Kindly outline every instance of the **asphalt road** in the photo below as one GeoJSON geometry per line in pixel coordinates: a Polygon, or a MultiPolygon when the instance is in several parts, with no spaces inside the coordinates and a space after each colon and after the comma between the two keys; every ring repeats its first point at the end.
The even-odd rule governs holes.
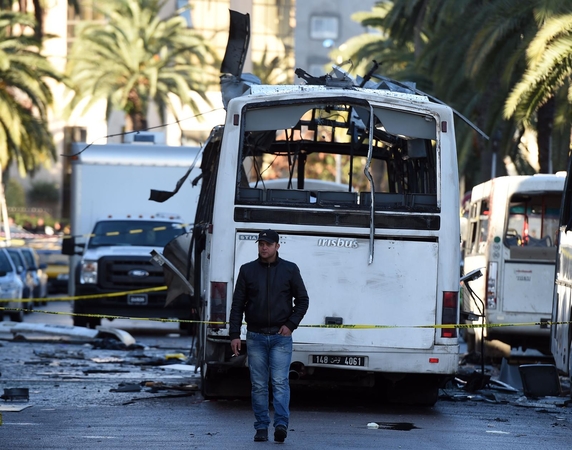
{"type": "MultiPolygon", "coordinates": [[[[0,385],[3,389],[24,388],[29,389],[29,400],[6,400],[0,402],[3,423],[0,427],[0,449],[119,449],[123,450],[195,448],[241,449],[264,448],[275,443],[253,443],[253,418],[248,400],[224,401],[204,401],[197,390],[200,378],[189,365],[178,366],[177,354],[187,356],[193,339],[179,334],[177,324],[134,321],[113,321],[111,325],[123,328],[134,336],[141,348],[133,350],[115,350],[53,336],[28,334],[16,339],[9,333],[0,333],[0,385]]],[[[432,409],[379,404],[368,392],[345,391],[338,389],[292,390],[291,421],[285,446],[307,449],[339,448],[354,449],[464,449],[481,448],[510,450],[534,448],[547,449],[569,449],[572,441],[572,407],[566,405],[569,397],[527,399],[522,393],[490,388],[472,393],[451,385],[432,409]],[[377,424],[378,428],[372,430],[367,424],[377,424]]],[[[58,322],[62,325],[71,325],[69,316],[34,313],[25,317],[27,322],[58,322]]],[[[68,302],[41,307],[52,310],[69,311],[68,302]]]]}

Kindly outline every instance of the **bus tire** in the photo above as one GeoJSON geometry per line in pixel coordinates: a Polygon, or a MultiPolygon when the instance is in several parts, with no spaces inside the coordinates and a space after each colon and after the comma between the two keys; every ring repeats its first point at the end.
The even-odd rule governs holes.
{"type": "Polygon", "coordinates": [[[441,383],[441,377],[436,375],[426,375],[414,374],[406,375],[398,380],[393,380],[385,378],[382,374],[377,374],[374,388],[376,397],[379,401],[403,405],[412,405],[426,407],[434,406],[439,397],[439,390],[441,383]]]}
{"type": "MultiPolygon", "coordinates": [[[[181,334],[189,336],[197,336],[198,330],[198,324],[196,323],[183,322],[179,322],[179,329],[181,333],[181,334]]],[[[196,320],[195,318],[191,317],[190,320],[196,320]]]]}
{"type": "Polygon", "coordinates": [[[201,364],[200,368],[201,382],[201,394],[204,400],[211,400],[213,397],[210,396],[211,386],[210,388],[209,381],[206,376],[207,369],[207,365],[206,362],[202,361],[201,364]]]}
{"type": "Polygon", "coordinates": [[[389,401],[398,404],[428,407],[434,406],[438,399],[439,395],[439,380],[436,376],[422,375],[409,375],[399,382],[394,384],[393,389],[390,390],[390,394],[389,401]]]}

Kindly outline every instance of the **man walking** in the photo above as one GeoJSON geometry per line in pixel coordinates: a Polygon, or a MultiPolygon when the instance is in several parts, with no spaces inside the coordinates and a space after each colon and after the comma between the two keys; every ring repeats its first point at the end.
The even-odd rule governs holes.
{"type": "Polygon", "coordinates": [[[252,389],[251,393],[253,410],[255,417],[254,427],[256,431],[253,441],[262,442],[268,440],[268,428],[270,424],[268,384],[271,380],[274,412],[274,441],[283,443],[286,438],[289,420],[290,387],[288,377],[292,354],[292,333],[299,325],[309,306],[309,298],[297,264],[279,258],[278,251],[280,246],[278,233],[273,230],[266,230],[259,233],[258,240],[258,259],[241,266],[236,283],[230,315],[230,337],[233,354],[238,355],[241,350],[240,330],[244,313],[247,329],[246,344],[252,389]]]}

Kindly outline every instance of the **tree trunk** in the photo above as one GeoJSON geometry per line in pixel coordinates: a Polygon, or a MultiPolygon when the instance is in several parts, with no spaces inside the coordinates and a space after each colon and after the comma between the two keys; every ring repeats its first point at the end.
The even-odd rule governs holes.
{"type": "Polygon", "coordinates": [[[539,173],[551,173],[551,141],[555,112],[555,98],[551,97],[547,102],[538,109],[537,114],[537,139],[538,151],[539,173]]]}
{"type": "Polygon", "coordinates": [[[0,213],[4,231],[5,232],[4,237],[6,247],[11,245],[10,225],[8,217],[6,200],[4,186],[2,178],[2,171],[0,167],[0,213]]]}
{"type": "Polygon", "coordinates": [[[135,112],[128,115],[131,123],[131,130],[127,130],[130,131],[142,131],[147,129],[148,128],[146,116],[140,112],[135,112]]]}
{"type": "Polygon", "coordinates": [[[146,107],[146,102],[142,100],[138,93],[135,89],[132,89],[128,96],[128,116],[131,122],[132,129],[127,131],[142,131],[147,129],[148,127],[146,115],[147,108],[146,107]]]}
{"type": "Polygon", "coordinates": [[[34,15],[36,22],[35,30],[34,30],[36,38],[40,41],[43,37],[44,29],[43,25],[44,17],[44,13],[41,0],[33,0],[34,10],[34,15]]]}

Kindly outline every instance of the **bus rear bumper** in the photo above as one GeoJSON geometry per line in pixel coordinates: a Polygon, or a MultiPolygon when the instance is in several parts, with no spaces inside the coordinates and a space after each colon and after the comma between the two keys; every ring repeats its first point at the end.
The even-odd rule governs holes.
{"type": "Polygon", "coordinates": [[[314,368],[324,368],[381,373],[396,373],[446,375],[454,375],[458,369],[459,357],[459,345],[435,346],[429,350],[413,349],[389,349],[365,347],[348,349],[348,347],[332,348],[325,352],[322,345],[300,344],[294,343],[292,362],[301,365],[306,370],[314,368]]]}

